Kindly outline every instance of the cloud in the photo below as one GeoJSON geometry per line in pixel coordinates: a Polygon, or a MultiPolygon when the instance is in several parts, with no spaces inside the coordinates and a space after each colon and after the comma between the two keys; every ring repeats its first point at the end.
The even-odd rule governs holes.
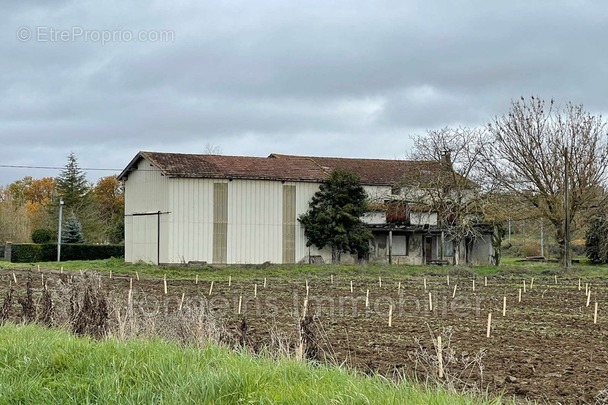
{"type": "MultiPolygon", "coordinates": [[[[521,1],[502,3],[479,1],[460,2],[384,1],[280,1],[236,2],[154,1],[146,3],[124,1],[92,2],[30,0],[8,4],[0,17],[0,131],[0,161],[10,164],[64,165],[68,152],[74,151],[84,167],[124,167],[138,150],[198,152],[210,143],[220,146],[224,153],[264,156],[273,152],[344,156],[401,158],[411,146],[407,135],[450,125],[482,125],[494,116],[508,112],[510,100],[534,94],[564,102],[582,103],[595,114],[608,111],[601,81],[608,65],[602,42],[607,35],[608,5],[589,1],[559,1],[548,3],[521,1]],[[32,32],[28,41],[18,39],[20,27],[32,32]]],[[[0,185],[27,175],[41,176],[47,172],[0,169],[0,185]]]]}

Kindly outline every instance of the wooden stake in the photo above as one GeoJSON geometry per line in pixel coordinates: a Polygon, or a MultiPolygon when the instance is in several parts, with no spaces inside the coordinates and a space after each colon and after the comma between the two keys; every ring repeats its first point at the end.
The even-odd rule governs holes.
{"type": "Polygon", "coordinates": [[[392,305],[393,304],[389,305],[389,311],[388,322],[388,326],[391,327],[392,325],[392,317],[393,307],[392,305]]]}
{"type": "Polygon", "coordinates": [[[333,278],[333,274],[330,275],[330,281],[332,285],[334,282],[333,278]]]}
{"type": "Polygon", "coordinates": [[[518,302],[521,302],[522,296],[522,289],[519,289],[518,292],[518,302]]]}
{"type": "Polygon", "coordinates": [[[586,306],[587,307],[589,307],[590,303],[591,293],[591,289],[589,288],[587,297],[586,306]]]}
{"type": "Polygon", "coordinates": [[[306,317],[307,313],[308,302],[308,298],[305,298],[303,306],[303,312],[302,319],[304,319],[306,317]]]}
{"type": "Polygon", "coordinates": [[[484,279],[484,286],[488,287],[487,286],[488,284],[487,276],[485,276],[484,279]]]}
{"type": "Polygon", "coordinates": [[[38,272],[40,272],[40,266],[38,263],[37,268],[38,272]]]}
{"type": "Polygon", "coordinates": [[[503,308],[502,315],[503,317],[506,316],[506,296],[503,296],[503,308]]]}
{"type": "Polygon", "coordinates": [[[429,299],[429,311],[432,312],[433,310],[432,293],[430,292],[428,293],[429,299]]]}
{"type": "Polygon", "coordinates": [[[379,277],[379,286],[381,289],[382,285],[382,279],[383,278],[379,277]]]}
{"type": "Polygon", "coordinates": [[[181,298],[180,304],[179,307],[179,311],[182,311],[184,299],[185,297],[185,292],[183,292],[181,298]]]}
{"type": "Polygon", "coordinates": [[[209,297],[212,293],[214,284],[214,282],[212,279],[210,286],[209,293],[209,297]]]}
{"type": "Polygon", "coordinates": [[[195,284],[198,284],[198,273],[195,277],[195,284]]]}
{"type": "Polygon", "coordinates": [[[134,279],[130,278],[130,287],[129,287],[132,291],[133,285],[133,280],[134,279]]]}
{"type": "Polygon", "coordinates": [[[166,295],[168,293],[167,289],[167,285],[166,274],[164,276],[163,282],[164,280],[164,294],[166,295]]]}
{"type": "Polygon", "coordinates": [[[557,277],[557,275],[554,275],[555,284],[558,284],[557,277]]]}
{"type": "Polygon", "coordinates": [[[530,288],[531,291],[533,289],[534,277],[532,277],[529,288],[530,288]]]}
{"type": "Polygon", "coordinates": [[[64,271],[63,266],[61,266],[60,271],[61,274],[63,274],[63,269],[64,271]]]}
{"type": "Polygon", "coordinates": [[[424,288],[425,292],[427,289],[427,285],[426,278],[423,279],[424,288]]]}
{"type": "Polygon", "coordinates": [[[398,285],[398,294],[400,294],[401,288],[401,283],[399,280],[398,285]]]}
{"type": "Polygon", "coordinates": [[[588,283],[585,283],[585,294],[588,295],[588,291],[589,287],[588,283]]]}
{"type": "Polygon", "coordinates": [[[440,335],[437,338],[437,347],[438,367],[438,376],[441,380],[444,376],[443,360],[442,351],[442,339],[440,335]]]}
{"type": "Polygon", "coordinates": [[[112,279],[112,270],[110,270],[109,274],[109,278],[112,279]]]}
{"type": "Polygon", "coordinates": [[[447,284],[449,287],[450,283],[450,278],[448,273],[447,278],[447,284]]]}
{"type": "Polygon", "coordinates": [[[475,279],[473,279],[472,282],[472,290],[475,291],[475,279]]]}
{"type": "Polygon", "coordinates": [[[136,270],[136,278],[138,282],[140,280],[138,272],[136,270]]]}
{"type": "MultiPolygon", "coordinates": [[[[266,288],[267,286],[267,279],[265,276],[264,279],[263,288],[266,288]]],[[[333,282],[333,275],[332,277],[332,284],[333,282]]]]}
{"type": "Polygon", "coordinates": [[[228,284],[229,287],[231,287],[231,275],[229,275],[228,284]]]}
{"type": "Polygon", "coordinates": [[[365,307],[368,308],[369,306],[369,290],[368,288],[366,294],[365,307]]]}
{"type": "Polygon", "coordinates": [[[16,275],[13,271],[13,279],[16,286],[17,284],[17,282],[16,275]]]}
{"type": "Polygon", "coordinates": [[[487,331],[487,337],[488,339],[491,335],[491,328],[492,312],[488,313],[487,331]]]}
{"type": "Polygon", "coordinates": [[[523,292],[526,293],[526,282],[527,281],[523,280],[523,292]]]}
{"type": "Polygon", "coordinates": [[[455,284],[454,287],[453,291],[452,298],[455,298],[457,289],[457,284],[455,284]]]}
{"type": "Polygon", "coordinates": [[[257,284],[254,284],[254,297],[257,297],[257,284]]]}
{"type": "Polygon", "coordinates": [[[581,289],[581,280],[579,277],[578,282],[578,291],[582,290],[581,289]]]}
{"type": "Polygon", "coordinates": [[[598,307],[598,302],[596,300],[595,304],[594,315],[594,324],[597,324],[598,307]]]}
{"type": "Polygon", "coordinates": [[[350,284],[350,292],[353,293],[353,282],[351,279],[350,284]]]}
{"type": "Polygon", "coordinates": [[[310,297],[309,296],[309,292],[310,290],[308,285],[306,285],[306,298],[310,297]]]}
{"type": "Polygon", "coordinates": [[[241,314],[242,306],[242,296],[243,295],[239,296],[238,307],[238,312],[239,316],[241,314]]]}

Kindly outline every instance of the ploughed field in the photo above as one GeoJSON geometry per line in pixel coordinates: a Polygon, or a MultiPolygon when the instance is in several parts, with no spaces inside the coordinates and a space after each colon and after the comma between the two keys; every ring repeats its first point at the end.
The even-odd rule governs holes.
{"type": "Polygon", "coordinates": [[[328,362],[387,377],[439,381],[457,388],[553,403],[601,403],[608,400],[608,284],[606,279],[579,278],[576,274],[531,276],[522,274],[505,274],[483,277],[466,270],[441,268],[431,276],[413,276],[387,271],[380,278],[360,272],[329,275],[294,273],[284,276],[254,268],[249,275],[241,269],[234,279],[225,273],[204,272],[205,280],[166,280],[158,279],[130,276],[37,270],[4,271],[1,282],[2,320],[15,322],[36,321],[50,325],[71,325],[74,331],[99,330],[118,337],[159,336],[197,344],[210,339],[232,346],[270,354],[300,356],[312,362],[328,362]],[[78,322],[96,322],[96,329],[76,328],[74,319],[91,308],[102,314],[79,318],[78,322]],[[107,298],[106,304],[99,304],[94,291],[107,298]],[[31,299],[25,286],[29,279],[31,299]],[[8,300],[9,285],[14,291],[8,300]],[[108,324],[100,325],[105,315],[108,324]]]}

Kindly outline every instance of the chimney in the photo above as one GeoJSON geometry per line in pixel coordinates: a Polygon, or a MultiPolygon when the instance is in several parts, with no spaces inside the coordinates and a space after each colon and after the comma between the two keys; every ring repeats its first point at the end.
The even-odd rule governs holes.
{"type": "Polygon", "coordinates": [[[448,167],[452,168],[451,151],[448,149],[446,149],[442,151],[442,154],[441,161],[448,165],[448,167]]]}

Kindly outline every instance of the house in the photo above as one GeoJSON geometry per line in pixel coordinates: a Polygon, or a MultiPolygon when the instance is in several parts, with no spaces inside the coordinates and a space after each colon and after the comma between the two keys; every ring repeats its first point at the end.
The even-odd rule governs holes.
{"type": "MultiPolygon", "coordinates": [[[[373,232],[370,261],[410,264],[419,264],[448,259],[453,252],[439,224],[437,214],[400,200],[402,179],[429,175],[442,170],[442,162],[312,157],[272,154],[266,158],[252,157],[145,152],[139,152],[119,175],[125,186],[125,260],[131,263],[140,261],[157,264],[201,262],[223,264],[289,263],[317,261],[331,262],[331,251],[327,248],[320,250],[313,246],[307,248],[304,231],[296,218],[308,210],[311,198],[334,168],[343,168],[358,175],[369,197],[372,209],[363,219],[373,232]]],[[[489,236],[468,241],[467,262],[488,262],[492,251],[489,236]]]]}

